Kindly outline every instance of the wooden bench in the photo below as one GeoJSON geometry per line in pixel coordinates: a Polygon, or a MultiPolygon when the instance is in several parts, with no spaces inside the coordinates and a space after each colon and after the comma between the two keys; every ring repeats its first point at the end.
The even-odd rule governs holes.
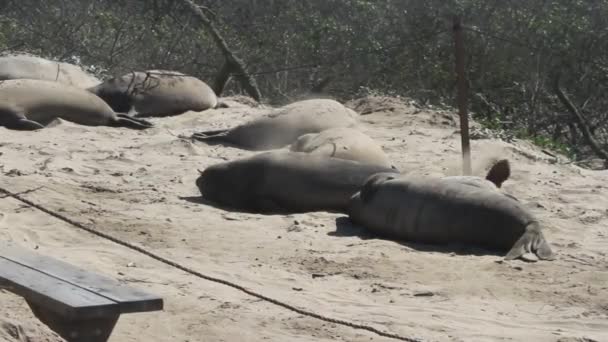
{"type": "Polygon", "coordinates": [[[69,342],[92,341],[90,342],[107,341],[120,315],[126,313],[163,310],[163,302],[161,298],[124,285],[115,280],[87,271],[53,258],[9,244],[0,244],[0,287],[24,297],[36,317],[69,342]]]}

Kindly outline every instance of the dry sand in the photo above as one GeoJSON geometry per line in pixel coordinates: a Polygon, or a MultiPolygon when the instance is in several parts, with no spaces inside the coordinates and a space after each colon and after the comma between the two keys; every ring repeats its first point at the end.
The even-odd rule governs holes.
{"type": "MultiPolygon", "coordinates": [[[[50,209],[211,276],[222,278],[285,302],[327,316],[372,326],[381,330],[429,341],[576,341],[583,338],[608,342],[608,171],[591,171],[556,161],[528,143],[485,139],[472,141],[475,173],[481,175],[491,159],[505,156],[512,161],[512,178],[505,183],[504,190],[520,198],[543,222],[546,236],[559,256],[555,262],[502,262],[501,256],[376,239],[349,225],[343,215],[320,212],[285,216],[267,216],[228,212],[195,202],[199,194],[194,182],[200,169],[215,163],[256,153],[229,147],[213,146],[181,140],[176,135],[230,127],[263,113],[265,109],[240,106],[153,120],[158,127],[144,131],[99,127],[85,127],[66,122],[33,133],[0,129],[0,185],[14,192],[43,187],[22,196],[50,209]]],[[[164,297],[166,311],[122,315],[109,341],[390,341],[375,334],[307,317],[245,294],[227,286],[201,279],[78,229],[6,196],[0,199],[0,238],[115,278],[164,297]]],[[[350,103],[356,110],[370,113],[361,117],[363,131],[380,142],[399,169],[438,175],[458,175],[460,167],[459,140],[453,113],[424,111],[398,99],[368,98],[350,103]]],[[[6,323],[1,336],[10,341],[59,341],[37,322],[22,299],[7,292],[0,292],[0,315],[6,323]],[[22,332],[19,338],[9,332],[20,327],[22,332]]]]}

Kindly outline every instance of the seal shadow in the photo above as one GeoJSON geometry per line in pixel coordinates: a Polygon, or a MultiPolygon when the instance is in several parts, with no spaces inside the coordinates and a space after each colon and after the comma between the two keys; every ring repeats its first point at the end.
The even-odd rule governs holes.
{"type": "Polygon", "coordinates": [[[358,237],[363,240],[370,240],[374,239],[390,241],[420,252],[435,252],[465,256],[465,255],[484,256],[497,256],[501,257],[505,255],[497,251],[455,243],[451,244],[433,244],[400,240],[371,232],[364,227],[353,223],[346,215],[335,219],[336,227],[336,231],[327,233],[328,236],[343,237],[358,237]]]}
{"type": "Polygon", "coordinates": [[[238,208],[226,206],[220,204],[207,199],[201,196],[179,196],[178,198],[192,203],[206,205],[218,209],[230,212],[250,214],[269,215],[288,215],[293,214],[304,213],[303,211],[289,210],[277,207],[266,207],[262,210],[247,209],[243,208],[238,208]]]}

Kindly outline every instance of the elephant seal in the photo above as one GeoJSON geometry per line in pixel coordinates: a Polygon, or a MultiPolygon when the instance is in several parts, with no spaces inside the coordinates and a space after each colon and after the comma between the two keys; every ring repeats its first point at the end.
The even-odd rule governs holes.
{"type": "Polygon", "coordinates": [[[178,115],[188,111],[203,111],[217,106],[218,102],[215,92],[204,82],[198,78],[175,71],[161,70],[148,70],[132,72],[106,80],[102,83],[88,89],[91,92],[103,99],[115,112],[129,112],[134,111],[138,117],[158,117],[178,115]]]}
{"type": "Polygon", "coordinates": [[[360,188],[369,176],[378,172],[397,173],[396,171],[382,166],[362,164],[357,162],[299,152],[280,150],[260,153],[251,157],[215,164],[202,171],[196,182],[203,198],[219,205],[245,211],[261,213],[294,213],[314,211],[331,211],[344,212],[350,199],[360,188]]]}
{"type": "Polygon", "coordinates": [[[303,152],[337,158],[357,161],[363,163],[395,168],[390,162],[388,157],[377,142],[362,132],[354,128],[348,127],[338,127],[325,130],[319,133],[309,133],[301,136],[290,146],[290,150],[296,152],[303,152]]]}
{"type": "Polygon", "coordinates": [[[317,133],[330,128],[339,127],[354,127],[357,122],[357,114],[336,101],[328,99],[311,99],[293,103],[275,110],[270,114],[235,127],[231,129],[202,132],[193,134],[190,138],[207,143],[213,143],[230,144],[240,148],[257,151],[281,148],[290,144],[302,135],[310,133],[317,133]]]}
{"type": "Polygon", "coordinates": [[[352,197],[349,204],[348,215],[352,222],[380,235],[401,240],[434,244],[442,244],[457,243],[506,252],[505,260],[520,258],[531,251],[540,259],[553,261],[554,255],[543,235],[539,223],[520,202],[493,189],[455,180],[417,176],[382,174],[375,174],[368,179],[359,192],[352,197]]]}
{"type": "Polygon", "coordinates": [[[55,119],[59,118],[79,124],[93,126],[100,126],[125,127],[135,129],[143,129],[152,127],[151,123],[143,120],[131,118],[124,114],[117,114],[102,100],[93,94],[85,90],[51,81],[26,79],[0,81],[0,125],[10,129],[23,130],[34,130],[42,128],[55,119]]]}
{"type": "Polygon", "coordinates": [[[88,88],[100,83],[100,80],[86,72],[78,66],[67,63],[54,61],[35,56],[24,54],[18,54],[16,55],[6,55],[0,57],[0,80],[27,79],[32,79],[52,81],[80,88],[88,88]]]}

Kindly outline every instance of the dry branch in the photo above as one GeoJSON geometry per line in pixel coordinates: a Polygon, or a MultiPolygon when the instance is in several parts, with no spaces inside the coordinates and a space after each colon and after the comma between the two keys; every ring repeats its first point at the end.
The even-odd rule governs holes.
{"type": "Polygon", "coordinates": [[[597,141],[592,133],[588,124],[584,116],[572,102],[562,89],[560,85],[560,77],[558,76],[555,81],[554,87],[556,93],[558,97],[562,103],[574,117],[577,123],[585,141],[590,147],[597,156],[604,159],[606,167],[608,167],[608,151],[604,150],[600,144],[597,141]]]}
{"type": "MultiPolygon", "coordinates": [[[[236,77],[241,83],[243,87],[252,98],[259,102],[261,101],[261,94],[255,80],[247,70],[244,62],[232,52],[218,30],[215,26],[199,6],[195,4],[192,0],[182,0],[186,5],[201,22],[209,32],[224,56],[226,61],[220,72],[220,74],[227,71],[230,72],[234,71],[237,76],[236,77]]],[[[223,90],[224,84],[220,86],[216,84],[215,88],[219,90],[223,90]]],[[[225,76],[219,75],[218,79],[229,80],[225,76]]],[[[220,96],[221,92],[216,95],[220,96]]]]}

